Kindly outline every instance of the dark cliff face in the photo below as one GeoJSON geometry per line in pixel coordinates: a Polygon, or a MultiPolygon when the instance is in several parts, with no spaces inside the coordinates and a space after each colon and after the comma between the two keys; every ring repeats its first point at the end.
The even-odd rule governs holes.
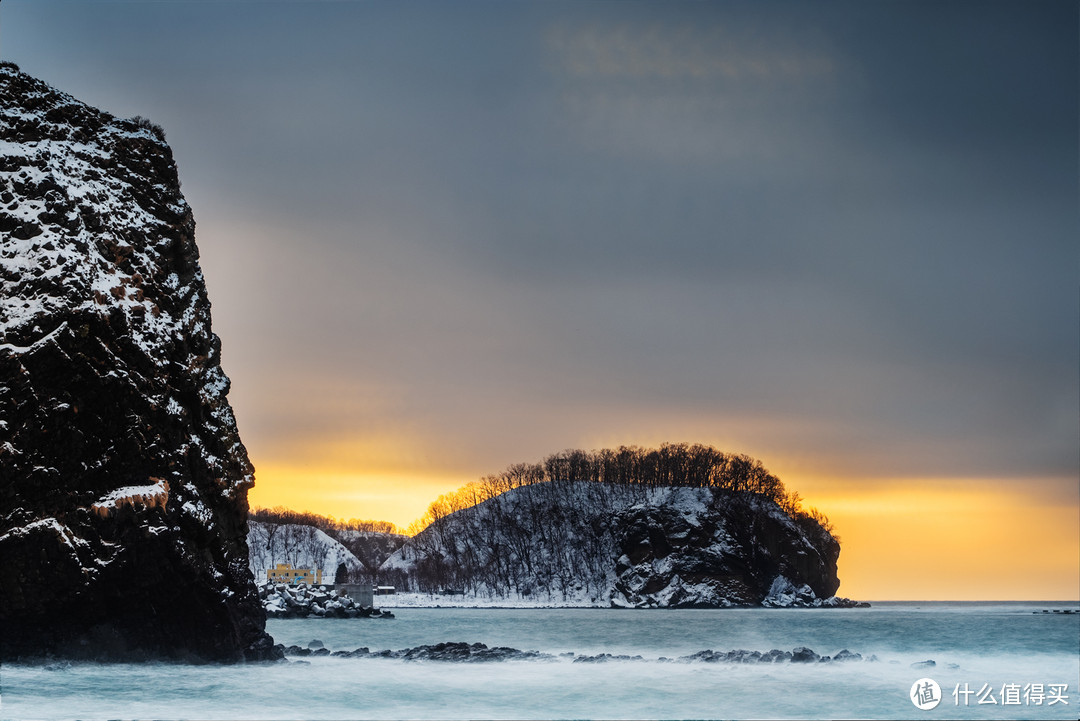
{"type": "Polygon", "coordinates": [[[779,578],[784,587],[807,585],[812,592],[805,601],[829,599],[838,590],[837,566],[840,544],[814,521],[796,522],[783,513],[773,502],[746,495],[694,489],[691,493],[683,492],[678,505],[640,504],[616,514],[611,525],[618,554],[614,595],[619,606],[711,607],[765,604],[779,578]]]}
{"type": "Polygon", "coordinates": [[[171,152],[156,127],[110,116],[54,90],[8,65],[0,66],[0,417],[0,642],[6,659],[47,655],[111,659],[242,660],[274,656],[248,564],[246,537],[247,492],[253,483],[253,472],[226,397],[230,382],[220,368],[220,345],[210,326],[210,307],[198,262],[192,212],[182,197],[171,152]]]}

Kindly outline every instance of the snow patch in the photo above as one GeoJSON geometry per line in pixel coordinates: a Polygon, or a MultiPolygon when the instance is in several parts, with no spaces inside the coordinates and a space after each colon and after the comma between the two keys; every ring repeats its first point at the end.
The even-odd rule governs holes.
{"type": "Polygon", "coordinates": [[[164,479],[149,479],[157,481],[153,485],[130,486],[117,489],[102,497],[95,503],[91,505],[90,510],[100,517],[107,517],[112,515],[119,509],[126,506],[145,509],[156,508],[165,508],[169,494],[169,483],[164,479]]]}

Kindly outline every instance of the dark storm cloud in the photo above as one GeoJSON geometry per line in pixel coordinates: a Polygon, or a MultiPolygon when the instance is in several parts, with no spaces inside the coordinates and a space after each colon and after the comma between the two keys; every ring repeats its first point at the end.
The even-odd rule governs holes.
{"type": "MultiPolygon", "coordinates": [[[[167,126],[197,218],[219,327],[236,328],[233,374],[293,380],[302,406],[305,366],[343,382],[360,375],[393,397],[363,402],[476,449],[504,446],[525,459],[607,432],[605,408],[627,417],[713,417],[707,435],[753,416],[789,423],[771,446],[858,459],[853,474],[1077,474],[1077,8],[1073,3],[480,3],[471,5],[295,2],[32,3],[9,0],[1,10],[4,55],[66,90],[121,114],[147,114],[167,126]]],[[[260,405],[253,428],[275,437],[352,420],[282,403],[260,405]]]]}

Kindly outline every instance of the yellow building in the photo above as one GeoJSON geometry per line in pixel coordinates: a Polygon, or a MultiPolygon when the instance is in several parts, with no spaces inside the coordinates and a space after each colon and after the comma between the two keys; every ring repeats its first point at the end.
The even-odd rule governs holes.
{"type": "Polygon", "coordinates": [[[295,585],[303,583],[313,585],[322,583],[322,569],[316,569],[314,573],[308,568],[294,568],[288,563],[279,564],[273,569],[267,570],[267,580],[271,582],[295,585]]]}

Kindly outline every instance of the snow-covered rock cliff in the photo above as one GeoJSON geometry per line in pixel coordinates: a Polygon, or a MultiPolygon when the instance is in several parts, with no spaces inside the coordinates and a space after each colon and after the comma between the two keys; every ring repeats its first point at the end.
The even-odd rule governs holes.
{"type": "Polygon", "coordinates": [[[536,604],[633,607],[822,606],[852,605],[848,600],[833,598],[839,584],[836,573],[840,544],[813,519],[793,520],[772,501],[752,494],[709,488],[653,488],[596,483],[555,481],[520,487],[440,519],[392,555],[380,568],[380,579],[411,591],[453,592],[462,604],[471,599],[504,599],[511,605],[536,604]]]}
{"type": "Polygon", "coordinates": [[[0,67],[0,480],[0,640],[4,659],[46,654],[100,658],[257,659],[275,656],[249,568],[246,542],[247,492],[255,479],[227,400],[229,381],[220,367],[220,343],[211,329],[209,304],[198,260],[192,212],[180,192],[176,166],[160,129],[145,121],[117,119],[62,93],[4,63],[0,67]]]}

